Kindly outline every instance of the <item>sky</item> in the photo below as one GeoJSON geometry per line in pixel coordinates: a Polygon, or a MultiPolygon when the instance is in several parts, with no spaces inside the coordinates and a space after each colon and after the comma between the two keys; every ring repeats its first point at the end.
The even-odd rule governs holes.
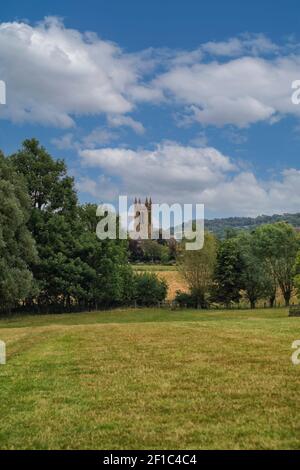
{"type": "Polygon", "coordinates": [[[154,202],[205,204],[205,217],[247,216],[300,211],[300,106],[292,102],[292,83],[300,78],[300,7],[296,1],[239,1],[159,0],[61,1],[11,1],[1,5],[0,24],[0,79],[6,82],[6,105],[0,105],[0,147],[7,156],[18,150],[25,138],[36,137],[54,157],[66,159],[70,174],[74,176],[80,202],[116,202],[118,195],[126,195],[130,198],[151,196],[154,202]]]}

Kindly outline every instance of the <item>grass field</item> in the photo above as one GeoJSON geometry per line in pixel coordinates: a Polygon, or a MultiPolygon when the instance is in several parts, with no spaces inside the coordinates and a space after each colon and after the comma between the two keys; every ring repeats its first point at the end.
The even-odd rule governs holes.
{"type": "Polygon", "coordinates": [[[0,338],[7,343],[7,364],[0,366],[0,449],[91,449],[151,449],[208,448],[255,449],[300,448],[300,367],[291,364],[291,343],[300,337],[300,318],[287,318],[287,310],[270,310],[217,312],[146,310],[142,309],[80,314],[18,317],[0,321],[0,338]]]}

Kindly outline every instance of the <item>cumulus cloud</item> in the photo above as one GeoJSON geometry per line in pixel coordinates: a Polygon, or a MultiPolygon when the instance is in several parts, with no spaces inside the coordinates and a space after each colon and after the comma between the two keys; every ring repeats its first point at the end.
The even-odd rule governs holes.
{"type": "Polygon", "coordinates": [[[201,44],[195,50],[149,49],[126,54],[117,44],[100,38],[94,33],[82,33],[77,30],[66,28],[60,19],[50,17],[37,24],[32,25],[21,22],[0,23],[0,75],[7,85],[7,106],[1,110],[0,117],[10,119],[14,122],[32,122],[66,128],[74,126],[77,116],[106,114],[110,126],[128,126],[140,135],[144,132],[143,124],[134,120],[129,114],[141,103],[148,102],[158,106],[162,101],[183,106],[186,115],[183,121],[188,124],[195,121],[205,125],[223,126],[229,124],[242,128],[259,121],[275,122],[287,113],[300,117],[300,107],[291,104],[291,84],[298,76],[300,61],[298,45],[278,47],[262,34],[246,34],[221,42],[210,42],[201,44]]]}
{"type": "Polygon", "coordinates": [[[118,138],[118,134],[110,130],[103,127],[97,127],[85,136],[82,139],[79,144],[80,147],[87,148],[94,148],[100,145],[105,145],[114,140],[118,138]]]}
{"type": "Polygon", "coordinates": [[[139,59],[137,55],[127,55],[115,44],[101,39],[94,33],[81,33],[76,30],[66,28],[58,18],[48,18],[34,26],[20,22],[0,23],[0,75],[7,84],[8,93],[7,106],[1,115],[15,122],[31,121],[62,127],[70,127],[74,125],[74,116],[104,113],[128,113],[134,108],[133,95],[144,95],[145,99],[151,95],[151,90],[145,89],[139,82],[139,59]]]}
{"type": "Polygon", "coordinates": [[[233,178],[221,183],[216,188],[208,188],[201,194],[207,206],[212,211],[231,215],[235,215],[239,214],[243,215],[254,216],[261,214],[268,214],[294,212],[299,212],[300,196],[300,171],[295,169],[288,169],[283,171],[279,179],[273,179],[269,181],[259,181],[252,172],[243,172],[236,175],[233,178]]]}
{"type": "Polygon", "coordinates": [[[121,115],[109,115],[108,118],[108,124],[113,127],[120,127],[122,126],[129,127],[133,130],[138,134],[143,134],[145,131],[143,124],[138,121],[135,120],[129,116],[121,115]]]}
{"type": "Polygon", "coordinates": [[[300,56],[294,56],[278,57],[270,59],[254,57],[241,57],[220,62],[214,61],[186,66],[175,67],[156,78],[155,85],[161,88],[173,99],[187,107],[188,114],[187,120],[191,122],[196,121],[205,125],[223,126],[229,123],[241,128],[260,121],[273,121],[288,113],[300,117],[300,107],[292,104],[291,97],[291,84],[299,74],[300,56]]]}
{"type": "Polygon", "coordinates": [[[104,127],[95,127],[92,131],[85,135],[81,137],[71,132],[66,133],[58,137],[51,139],[51,143],[61,150],[76,150],[78,151],[82,148],[86,148],[91,149],[99,146],[100,145],[105,145],[109,143],[118,138],[118,134],[104,127]]]}
{"type": "Polygon", "coordinates": [[[272,54],[280,52],[280,47],[272,42],[269,38],[262,34],[251,34],[247,33],[237,37],[233,37],[226,41],[211,41],[202,45],[201,50],[208,54],[216,56],[239,56],[244,54],[247,55],[272,54]]]}
{"type": "MultiPolygon", "coordinates": [[[[108,148],[89,150],[82,150],[80,154],[84,165],[95,168],[109,176],[114,181],[116,177],[118,181],[118,187],[111,187],[112,198],[120,194],[126,194],[131,197],[138,195],[145,196],[151,194],[155,202],[205,203],[208,216],[229,215],[252,215],[280,213],[298,211],[300,204],[300,170],[292,169],[285,170],[277,179],[265,180],[258,180],[253,172],[244,170],[231,159],[212,147],[201,147],[183,146],[174,142],[166,142],[159,145],[153,150],[136,150],[117,148],[108,148]]],[[[85,191],[93,195],[101,195],[102,187],[95,182],[85,186],[85,191]]]]}
{"type": "Polygon", "coordinates": [[[121,188],[134,194],[143,194],[145,191],[158,197],[166,198],[167,193],[169,198],[175,198],[188,197],[199,190],[199,185],[204,187],[216,184],[223,179],[224,173],[235,170],[235,167],[228,157],[224,156],[220,152],[213,148],[185,147],[170,141],[157,146],[154,150],[135,150],[119,148],[106,148],[80,151],[80,155],[84,164],[93,167],[99,167],[107,174],[119,177],[121,181],[121,188]]]}
{"type": "Polygon", "coordinates": [[[115,183],[108,177],[104,175],[100,175],[97,179],[93,179],[89,177],[83,177],[79,178],[76,182],[76,186],[78,191],[91,195],[97,203],[101,203],[114,200],[118,194],[118,189],[115,183]]]}
{"type": "Polygon", "coordinates": [[[68,150],[76,148],[76,142],[74,142],[74,137],[72,133],[67,133],[59,137],[51,139],[51,143],[54,145],[60,150],[68,150]]]}
{"type": "Polygon", "coordinates": [[[290,43],[280,47],[261,34],[247,34],[221,42],[213,41],[201,44],[194,50],[150,49],[127,53],[118,45],[89,32],[83,33],[66,27],[59,19],[51,17],[35,25],[19,22],[0,23],[0,76],[7,84],[7,105],[1,108],[0,117],[16,122],[30,122],[65,128],[75,127],[78,116],[105,115],[107,126],[97,127],[85,136],[72,130],[51,141],[60,149],[78,150],[84,165],[101,169],[99,179],[81,178],[77,184],[81,192],[89,192],[94,196],[103,193],[111,198],[119,192],[134,195],[152,194],[157,201],[204,202],[211,213],[234,214],[249,214],[298,211],[300,206],[300,170],[288,169],[276,178],[260,181],[253,172],[245,170],[213,147],[208,147],[206,134],[200,129],[189,147],[173,142],[163,142],[151,150],[112,147],[112,141],[120,137],[120,127],[128,127],[141,136],[145,131],[144,125],[129,115],[142,103],[163,104],[165,110],[176,107],[178,124],[189,125],[196,122],[203,126],[211,125],[220,127],[230,125],[231,140],[238,144],[245,141],[245,136],[238,130],[262,121],[273,124],[288,114],[300,118],[300,107],[291,103],[291,83],[299,78],[300,62],[299,45],[290,43]]]}

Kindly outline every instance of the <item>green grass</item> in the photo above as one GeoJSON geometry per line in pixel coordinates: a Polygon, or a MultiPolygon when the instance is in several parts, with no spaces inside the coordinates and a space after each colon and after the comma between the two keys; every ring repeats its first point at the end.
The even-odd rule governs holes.
{"type": "Polygon", "coordinates": [[[300,337],[300,318],[288,318],[286,309],[226,312],[174,311],[150,309],[77,314],[17,317],[0,320],[0,338],[7,343],[8,363],[0,368],[0,449],[142,449],[212,448],[251,449],[300,448],[300,366],[293,366],[290,359],[292,342],[300,337]]]}
{"type": "Polygon", "coordinates": [[[158,272],[173,271],[177,271],[177,266],[175,265],[170,265],[152,264],[132,264],[132,266],[135,271],[146,272],[158,272]]]}

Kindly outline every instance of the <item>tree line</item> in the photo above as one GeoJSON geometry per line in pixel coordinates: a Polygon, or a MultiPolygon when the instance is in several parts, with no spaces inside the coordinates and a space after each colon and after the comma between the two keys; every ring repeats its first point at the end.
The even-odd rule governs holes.
{"type": "Polygon", "coordinates": [[[261,215],[257,217],[231,217],[215,219],[205,220],[205,226],[207,230],[215,234],[218,238],[225,239],[230,232],[235,232],[239,231],[243,229],[252,230],[262,225],[273,224],[277,222],[286,222],[290,224],[295,227],[300,227],[300,213],[292,214],[286,213],[281,215],[280,214],[268,215],[261,215]]]}
{"type": "Polygon", "coordinates": [[[124,240],[99,240],[96,235],[96,204],[81,205],[78,201],[73,178],[68,175],[64,160],[55,160],[35,139],[25,140],[20,150],[7,158],[0,152],[0,311],[5,312],[15,309],[23,309],[32,312],[41,312],[81,310],[136,303],[150,305],[165,298],[167,286],[153,275],[145,273],[141,276],[134,273],[128,261],[128,242],[124,240]]]}
{"type": "Polygon", "coordinates": [[[290,304],[294,289],[300,291],[300,243],[299,234],[290,224],[281,221],[241,231],[228,231],[225,239],[218,239],[212,232],[206,232],[204,248],[199,251],[188,251],[184,249],[184,241],[179,244],[172,240],[167,243],[163,240],[138,242],[129,240],[99,240],[96,235],[97,217],[95,204],[79,204],[73,178],[68,175],[65,162],[54,158],[34,139],[24,141],[19,151],[6,157],[0,151],[0,312],[22,309],[31,312],[55,312],[104,308],[122,305],[153,305],[165,299],[167,292],[167,284],[150,273],[136,274],[129,261],[173,262],[174,258],[189,288],[190,294],[178,292],[176,299],[180,304],[194,307],[207,308],[215,304],[227,307],[238,304],[245,297],[253,309],[262,298],[272,307],[275,303],[278,292],[282,293],[286,306],[290,304]]]}
{"type": "Polygon", "coordinates": [[[186,251],[183,246],[178,257],[178,265],[190,289],[190,294],[177,293],[177,302],[206,308],[215,303],[223,305],[227,308],[240,302],[242,298],[246,298],[252,308],[255,308],[259,300],[267,301],[271,308],[275,305],[277,295],[280,291],[287,307],[289,307],[294,290],[300,292],[300,237],[298,232],[289,224],[285,222],[275,222],[277,223],[263,225],[251,231],[228,232],[226,240],[218,240],[212,233],[206,232],[204,247],[201,251],[186,251]]]}

